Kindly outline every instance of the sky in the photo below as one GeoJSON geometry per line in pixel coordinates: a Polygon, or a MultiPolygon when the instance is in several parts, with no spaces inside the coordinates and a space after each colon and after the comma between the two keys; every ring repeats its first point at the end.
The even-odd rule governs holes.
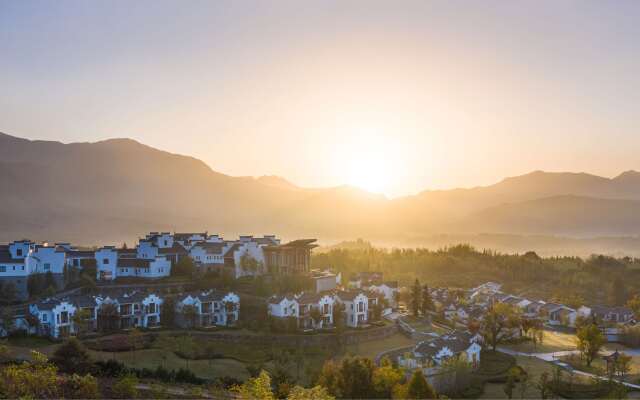
{"type": "Polygon", "coordinates": [[[236,176],[279,175],[305,188],[350,184],[393,197],[427,190],[483,185],[535,170],[588,172],[611,177],[630,169],[639,169],[640,53],[640,1],[458,1],[299,1],[189,0],[20,1],[0,0],[0,131],[24,138],[73,142],[129,137],[157,148],[200,158],[217,171],[236,176]]]}

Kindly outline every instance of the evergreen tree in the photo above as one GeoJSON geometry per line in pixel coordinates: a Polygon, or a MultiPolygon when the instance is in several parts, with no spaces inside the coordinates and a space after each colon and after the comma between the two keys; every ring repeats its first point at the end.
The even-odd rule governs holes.
{"type": "Polygon", "coordinates": [[[408,391],[409,398],[414,399],[433,399],[437,398],[436,394],[434,390],[428,383],[421,370],[416,370],[413,374],[409,382],[408,391]]]}
{"type": "Polygon", "coordinates": [[[421,303],[421,286],[419,280],[416,278],[415,282],[412,289],[411,298],[411,310],[414,316],[416,317],[419,315],[421,303]]]}
{"type": "Polygon", "coordinates": [[[425,315],[426,315],[428,311],[434,311],[435,307],[427,284],[424,284],[422,290],[422,297],[421,310],[424,316],[425,315]]]}

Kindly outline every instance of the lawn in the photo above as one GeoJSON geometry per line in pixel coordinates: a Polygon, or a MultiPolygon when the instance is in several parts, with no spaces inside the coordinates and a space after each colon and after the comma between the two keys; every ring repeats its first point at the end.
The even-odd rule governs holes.
{"type": "Polygon", "coordinates": [[[348,345],[345,352],[345,355],[350,355],[366,357],[373,359],[381,352],[401,347],[406,347],[415,345],[416,341],[400,333],[395,333],[395,334],[382,340],[370,341],[358,344],[348,345]]]}
{"type": "MultiPolygon", "coordinates": [[[[534,384],[538,382],[540,376],[546,371],[551,379],[553,367],[552,364],[534,357],[522,356],[515,356],[517,364],[525,370],[529,376],[529,387],[526,389],[524,398],[540,398],[540,393],[534,384]]],[[[504,391],[504,383],[486,383],[484,387],[484,394],[479,398],[490,399],[506,399],[507,397],[504,391]]],[[[578,383],[580,382],[589,383],[589,379],[575,375],[574,382],[578,383]]],[[[519,388],[514,389],[514,398],[520,398],[519,388]]],[[[565,371],[565,380],[567,375],[565,371]]]]}
{"type": "MultiPolygon", "coordinates": [[[[606,362],[603,358],[599,357],[593,360],[591,366],[587,368],[586,363],[584,363],[577,354],[569,357],[563,357],[562,360],[573,366],[575,368],[582,371],[593,373],[600,375],[606,375],[606,362]]],[[[636,384],[640,382],[640,356],[632,356],[629,373],[624,376],[624,381],[636,384]]]]}
{"type": "Polygon", "coordinates": [[[145,349],[134,352],[122,352],[118,353],[102,352],[90,350],[91,356],[97,360],[103,360],[114,359],[121,362],[130,367],[155,369],[159,366],[163,366],[168,369],[190,368],[199,378],[212,379],[219,377],[230,376],[242,380],[246,379],[249,375],[244,363],[236,360],[230,359],[196,360],[186,360],[179,357],[172,352],[161,349],[145,349]]]}
{"type": "Polygon", "coordinates": [[[544,331],[544,336],[543,341],[536,346],[530,341],[528,341],[516,344],[509,344],[501,346],[502,347],[521,352],[528,353],[549,353],[559,351],[572,350],[576,349],[576,336],[572,334],[563,333],[551,331],[544,331]]]}

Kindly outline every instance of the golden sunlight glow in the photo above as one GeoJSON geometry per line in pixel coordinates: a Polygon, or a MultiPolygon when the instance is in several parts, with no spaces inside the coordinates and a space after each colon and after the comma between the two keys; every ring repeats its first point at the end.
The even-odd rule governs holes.
{"type": "Polygon", "coordinates": [[[374,129],[358,129],[343,137],[336,156],[338,164],[342,166],[343,173],[348,184],[375,193],[388,194],[399,172],[398,167],[400,161],[397,157],[396,147],[390,137],[374,129]]]}

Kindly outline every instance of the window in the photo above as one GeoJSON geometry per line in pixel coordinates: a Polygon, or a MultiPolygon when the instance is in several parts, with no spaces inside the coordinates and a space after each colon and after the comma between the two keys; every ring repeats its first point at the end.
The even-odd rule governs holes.
{"type": "Polygon", "coordinates": [[[103,261],[103,265],[107,265],[109,264],[109,260],[108,258],[104,258],[103,261]]]}
{"type": "Polygon", "coordinates": [[[22,249],[17,249],[16,252],[17,256],[19,257],[23,255],[23,253],[22,249]]]}
{"type": "Polygon", "coordinates": [[[51,267],[50,263],[44,263],[44,271],[49,271],[51,267]]]}
{"type": "Polygon", "coordinates": [[[0,272],[6,272],[6,266],[0,266],[0,272]]]}
{"type": "Polygon", "coordinates": [[[21,267],[22,272],[23,271],[25,270],[25,266],[23,264],[21,267]]]}
{"type": "Polygon", "coordinates": [[[48,316],[47,314],[43,314],[42,316],[42,320],[43,322],[47,322],[48,320],[48,316]]]}

